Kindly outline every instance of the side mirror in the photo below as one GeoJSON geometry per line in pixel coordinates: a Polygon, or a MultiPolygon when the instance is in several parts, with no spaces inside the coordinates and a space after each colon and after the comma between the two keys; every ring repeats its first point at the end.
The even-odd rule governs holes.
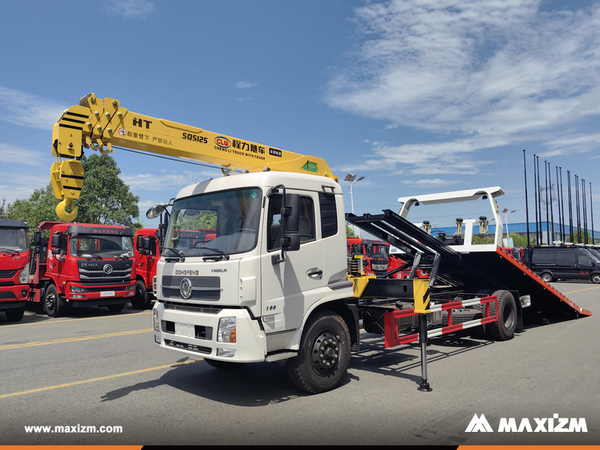
{"type": "Polygon", "coordinates": [[[136,238],[136,249],[139,253],[144,248],[143,241],[144,241],[144,237],[140,235],[139,234],[136,238]]]}
{"type": "Polygon", "coordinates": [[[295,234],[289,234],[285,237],[281,239],[281,243],[282,247],[285,251],[298,251],[300,247],[300,238],[298,234],[297,233],[295,234]]]}
{"type": "Polygon", "coordinates": [[[163,205],[158,204],[160,205],[155,205],[148,209],[146,216],[149,219],[154,219],[160,216],[166,209],[167,208],[163,205]]]}
{"type": "Polygon", "coordinates": [[[57,234],[52,235],[51,240],[52,254],[59,254],[60,252],[60,234],[56,233],[57,234]]]}

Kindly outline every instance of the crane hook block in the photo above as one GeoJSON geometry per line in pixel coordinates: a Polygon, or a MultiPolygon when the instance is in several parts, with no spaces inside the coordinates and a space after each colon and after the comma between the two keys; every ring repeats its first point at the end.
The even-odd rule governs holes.
{"type": "Polygon", "coordinates": [[[67,222],[72,222],[77,217],[78,211],[78,207],[75,207],[71,198],[66,198],[59,203],[56,208],[56,213],[60,220],[67,222]],[[67,206],[71,208],[71,212],[70,213],[66,211],[67,206]]]}

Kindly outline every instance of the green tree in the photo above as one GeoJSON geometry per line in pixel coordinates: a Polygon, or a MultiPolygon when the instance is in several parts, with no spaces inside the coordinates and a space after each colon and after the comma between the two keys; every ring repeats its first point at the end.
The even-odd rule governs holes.
{"type": "Polygon", "coordinates": [[[35,189],[33,193],[27,200],[19,199],[8,205],[7,210],[7,217],[13,219],[18,219],[26,221],[29,226],[37,228],[38,224],[44,221],[58,221],[55,210],[56,206],[60,201],[54,197],[52,188],[49,183],[44,189],[35,189]]]}
{"type": "MultiPolygon", "coordinates": [[[[120,172],[113,158],[107,156],[91,155],[82,159],[85,175],[85,181],[79,199],[73,202],[78,208],[77,222],[128,226],[135,231],[143,226],[138,218],[139,214],[139,208],[137,204],[139,197],[132,194],[127,186],[119,177],[120,172]]],[[[55,209],[60,200],[55,198],[50,183],[45,188],[35,190],[28,200],[18,199],[7,207],[7,217],[27,221],[30,226],[37,227],[41,221],[58,221],[55,209]]]]}
{"type": "Polygon", "coordinates": [[[582,229],[580,233],[576,230],[568,237],[568,241],[575,244],[582,244],[586,243],[588,244],[592,244],[591,234],[582,229]]]}
{"type": "Polygon", "coordinates": [[[81,158],[85,175],[85,182],[79,199],[74,202],[78,209],[78,222],[89,223],[120,225],[135,228],[135,223],[133,219],[139,216],[139,208],[137,204],[139,197],[134,195],[129,191],[129,187],[119,178],[120,170],[112,157],[93,154],[90,156],[81,158]]]}
{"type": "Polygon", "coordinates": [[[4,198],[2,199],[2,203],[0,206],[0,218],[6,218],[6,207],[5,209],[6,203],[6,198],[4,198]]]}
{"type": "Polygon", "coordinates": [[[346,226],[346,236],[349,237],[356,237],[351,226],[347,225],[346,226]]]}

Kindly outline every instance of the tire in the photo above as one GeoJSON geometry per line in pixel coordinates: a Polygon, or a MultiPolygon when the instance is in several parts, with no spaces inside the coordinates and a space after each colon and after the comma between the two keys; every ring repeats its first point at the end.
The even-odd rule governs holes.
{"type": "Polygon", "coordinates": [[[591,279],[590,279],[592,283],[596,284],[600,284],[600,273],[596,273],[591,275],[591,279]]]}
{"type": "Polygon", "coordinates": [[[6,317],[9,322],[19,322],[23,317],[24,316],[25,308],[13,308],[5,310],[6,317]]]}
{"type": "Polygon", "coordinates": [[[236,363],[224,361],[217,360],[205,359],[206,363],[213,367],[217,369],[224,370],[231,370],[238,369],[244,366],[246,364],[242,363],[236,363]]]}
{"type": "Polygon", "coordinates": [[[55,284],[50,284],[46,289],[44,297],[44,306],[49,317],[59,317],[63,315],[67,309],[67,305],[63,297],[58,294],[55,284]]]}
{"type": "Polygon", "coordinates": [[[542,280],[546,282],[547,283],[554,281],[554,278],[552,274],[548,272],[544,272],[541,276],[542,280]]]}
{"type": "Polygon", "coordinates": [[[116,313],[120,312],[124,309],[125,305],[126,304],[110,304],[112,305],[108,305],[108,310],[111,312],[116,313]]]}
{"type": "Polygon", "coordinates": [[[319,393],[331,390],[338,386],[342,378],[346,373],[349,365],[351,347],[349,330],[345,322],[339,315],[328,311],[310,318],[304,330],[298,356],[288,360],[286,364],[289,377],[296,387],[311,393],[319,393]]]}
{"type": "Polygon", "coordinates": [[[132,298],[131,302],[134,309],[144,310],[149,308],[150,304],[149,295],[146,288],[145,283],[141,280],[136,280],[136,295],[132,298]]]}
{"type": "MultiPolygon", "coordinates": [[[[498,297],[498,321],[496,322],[489,323],[487,328],[492,339],[499,341],[509,340],[513,338],[517,325],[517,309],[515,299],[510,291],[503,290],[495,291],[493,295],[498,297]]],[[[490,303],[490,314],[495,316],[495,303],[490,303]]]]}

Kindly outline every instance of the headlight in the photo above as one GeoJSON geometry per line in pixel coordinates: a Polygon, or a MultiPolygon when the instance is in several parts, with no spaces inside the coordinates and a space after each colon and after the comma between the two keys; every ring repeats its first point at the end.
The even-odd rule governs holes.
{"type": "Polygon", "coordinates": [[[81,293],[85,292],[84,288],[71,285],[70,288],[71,292],[74,293],[81,293]]]}
{"type": "Polygon", "coordinates": [[[217,342],[223,342],[236,343],[236,317],[224,317],[220,319],[217,332],[217,342]]]}
{"type": "Polygon", "coordinates": [[[160,322],[158,316],[158,312],[155,308],[153,311],[153,327],[155,331],[160,331],[160,322]]]}
{"type": "Polygon", "coordinates": [[[136,289],[136,285],[130,285],[132,286],[128,286],[123,290],[128,291],[134,291],[136,289]]]}
{"type": "Polygon", "coordinates": [[[25,284],[28,282],[29,268],[29,263],[27,263],[19,275],[19,279],[20,283],[25,284]]]}

